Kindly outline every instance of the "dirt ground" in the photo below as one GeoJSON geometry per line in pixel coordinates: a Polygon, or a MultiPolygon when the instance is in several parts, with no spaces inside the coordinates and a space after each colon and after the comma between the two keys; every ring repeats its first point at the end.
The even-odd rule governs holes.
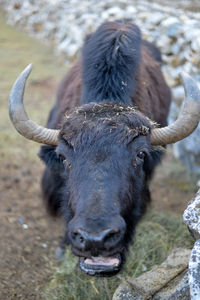
{"type": "MultiPolygon", "coordinates": [[[[25,99],[27,109],[30,113],[32,119],[44,125],[49,110],[53,102],[57,84],[67,67],[63,66],[62,58],[55,58],[49,48],[8,26],[4,22],[0,22],[0,126],[0,255],[0,299],[21,299],[25,300],[42,299],[40,290],[51,278],[52,266],[56,264],[54,254],[58,241],[62,234],[62,223],[48,218],[41,200],[40,182],[43,166],[37,157],[39,146],[19,136],[12,127],[8,118],[7,105],[7,100],[10,88],[17,75],[31,60],[36,65],[28,84],[25,99]]],[[[173,158],[171,148],[168,148],[163,164],[158,168],[151,186],[153,199],[152,206],[159,210],[182,214],[188,201],[192,198],[197,189],[195,184],[197,180],[196,176],[191,177],[183,167],[173,158]]]]}

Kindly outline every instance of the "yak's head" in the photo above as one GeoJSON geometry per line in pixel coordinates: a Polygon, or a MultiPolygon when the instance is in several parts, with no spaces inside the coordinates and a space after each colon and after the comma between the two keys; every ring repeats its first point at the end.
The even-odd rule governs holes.
{"type": "Polygon", "coordinates": [[[147,185],[147,180],[152,170],[152,147],[150,141],[151,126],[147,118],[133,108],[111,103],[103,103],[99,104],[91,103],[78,108],[68,116],[60,132],[56,152],[60,158],[64,167],[62,175],[64,184],[62,191],[62,199],[64,214],[67,218],[67,226],[68,236],[74,254],[81,257],[80,262],[81,269],[89,274],[114,274],[120,269],[124,254],[137,222],[144,210],[146,204],[149,200],[149,191],[147,185]]]}
{"type": "Polygon", "coordinates": [[[67,223],[68,237],[74,253],[80,257],[80,266],[83,271],[92,275],[112,275],[120,270],[125,251],[130,240],[136,224],[150,198],[147,183],[148,179],[155,164],[155,159],[152,146],[173,143],[189,135],[198,125],[200,113],[200,93],[195,83],[187,74],[183,78],[186,94],[185,105],[179,118],[176,122],[165,128],[151,128],[151,122],[143,115],[130,107],[126,107],[111,103],[87,104],[79,108],[67,117],[61,130],[53,130],[39,126],[28,118],[23,106],[23,93],[26,80],[31,70],[30,65],[18,78],[12,89],[10,99],[10,117],[16,129],[27,138],[42,143],[56,146],[56,154],[59,172],[62,176],[63,180],[62,196],[63,210],[67,223]]]}

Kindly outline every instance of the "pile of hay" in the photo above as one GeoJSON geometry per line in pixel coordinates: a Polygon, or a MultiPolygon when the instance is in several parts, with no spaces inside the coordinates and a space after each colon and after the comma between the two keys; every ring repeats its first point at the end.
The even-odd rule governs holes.
{"type": "Polygon", "coordinates": [[[77,259],[67,249],[66,258],[62,265],[55,269],[50,283],[45,289],[43,295],[46,300],[52,300],[56,299],[63,300],[83,300],[87,299],[92,300],[108,300],[115,290],[120,283],[120,280],[126,279],[126,277],[136,277],[149,270],[155,265],[159,264],[166,259],[166,258],[173,249],[179,247],[188,248],[192,248],[193,241],[189,234],[186,225],[182,222],[182,216],[180,216],[149,211],[137,227],[134,243],[130,248],[129,254],[127,260],[124,270],[120,274],[120,276],[105,279],[99,278],[94,278],[83,274],[77,267],[77,259]]]}

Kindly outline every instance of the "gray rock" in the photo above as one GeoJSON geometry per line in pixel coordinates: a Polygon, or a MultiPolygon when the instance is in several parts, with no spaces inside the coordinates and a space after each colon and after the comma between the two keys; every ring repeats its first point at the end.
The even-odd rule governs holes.
{"type": "Polygon", "coordinates": [[[162,23],[162,27],[163,25],[165,28],[169,28],[168,27],[179,23],[179,21],[177,17],[173,16],[170,16],[168,17],[162,21],[161,25],[162,23]]]}
{"type": "Polygon", "coordinates": [[[199,189],[194,198],[189,202],[188,206],[185,211],[183,217],[184,221],[188,226],[190,232],[195,239],[197,239],[192,250],[189,263],[188,277],[189,281],[191,298],[193,300],[199,300],[200,298],[200,279],[199,281],[200,275],[200,189],[199,189]]]}
{"type": "Polygon", "coordinates": [[[194,247],[193,247],[189,263],[189,267],[188,276],[189,280],[190,290],[191,299],[194,300],[199,300],[200,298],[200,279],[199,281],[200,275],[200,240],[197,240],[195,243],[194,247]]]}
{"type": "MultiPolygon", "coordinates": [[[[182,299],[181,295],[186,291],[188,296],[188,283],[185,276],[184,280],[183,278],[187,269],[189,258],[191,251],[187,249],[175,249],[171,254],[160,266],[154,268],[150,271],[143,274],[137,278],[128,280],[128,282],[120,285],[115,292],[113,296],[113,300],[133,300],[131,299],[143,300],[151,298],[156,300],[182,299]],[[180,298],[170,298],[171,296],[180,298]],[[175,279],[174,283],[171,282],[175,279]],[[182,276],[178,276],[182,273],[182,276]],[[166,299],[164,297],[165,294],[166,299]]],[[[182,298],[187,299],[189,298],[182,298]]]]}
{"type": "Polygon", "coordinates": [[[195,239],[200,239],[200,207],[200,188],[199,190],[195,196],[189,203],[183,215],[184,222],[186,223],[190,230],[190,232],[195,239]]]}
{"type": "Polygon", "coordinates": [[[185,28],[184,37],[186,41],[191,42],[197,37],[199,36],[200,32],[199,26],[196,23],[195,26],[190,26],[187,24],[186,23],[185,28]]]}
{"type": "Polygon", "coordinates": [[[162,34],[157,42],[157,46],[160,48],[164,48],[162,50],[162,53],[170,53],[171,51],[170,47],[171,43],[171,39],[166,35],[163,34],[163,36],[162,34]]]}
{"type": "Polygon", "coordinates": [[[156,12],[153,14],[153,18],[150,20],[152,24],[156,25],[160,24],[163,19],[164,18],[163,13],[159,12],[154,11],[156,12]]]}
{"type": "Polygon", "coordinates": [[[168,37],[173,38],[174,38],[178,39],[180,35],[182,32],[183,28],[182,24],[177,22],[178,23],[172,23],[172,24],[168,26],[166,33],[168,37]]]}
{"type": "Polygon", "coordinates": [[[190,292],[188,280],[188,272],[182,272],[184,273],[178,276],[167,285],[168,286],[164,288],[153,297],[153,300],[190,300],[190,292]]]}
{"type": "MultiPolygon", "coordinates": [[[[174,43],[171,47],[171,49],[170,50],[173,55],[177,56],[179,53],[182,45],[181,45],[178,43],[174,43]]],[[[169,34],[167,35],[170,37],[171,37],[169,34]]]]}
{"type": "Polygon", "coordinates": [[[174,122],[174,120],[176,120],[180,110],[179,109],[178,105],[174,102],[172,102],[170,108],[170,110],[168,118],[168,123],[170,124],[174,122]]]}
{"type": "MultiPolygon", "coordinates": [[[[172,89],[173,101],[179,105],[180,106],[184,98],[185,98],[185,94],[183,86],[179,85],[180,86],[177,86],[172,89]]],[[[174,120],[177,118],[177,115],[173,116],[175,117],[174,120]]]]}
{"type": "Polygon", "coordinates": [[[115,300],[144,300],[145,298],[146,297],[139,294],[135,291],[132,291],[132,289],[131,285],[125,284],[124,285],[119,287],[114,294],[112,299],[115,300]]]}
{"type": "Polygon", "coordinates": [[[197,35],[193,41],[192,39],[191,47],[194,52],[200,52],[200,35],[198,37],[197,35]]]}

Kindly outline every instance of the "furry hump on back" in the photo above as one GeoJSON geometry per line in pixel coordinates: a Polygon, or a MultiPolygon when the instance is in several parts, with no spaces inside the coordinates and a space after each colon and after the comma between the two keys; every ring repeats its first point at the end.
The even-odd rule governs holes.
{"type": "Polygon", "coordinates": [[[82,52],[82,56],[68,72],[61,82],[58,88],[56,103],[50,114],[47,126],[50,128],[60,128],[61,124],[65,121],[65,113],[71,111],[77,106],[92,102],[111,101],[117,103],[134,106],[148,117],[158,123],[161,127],[167,125],[167,117],[171,100],[171,93],[169,88],[166,83],[161,70],[161,55],[159,49],[152,44],[142,39],[140,30],[137,25],[120,21],[103,23],[99,28],[86,39],[82,52]]]}
{"type": "Polygon", "coordinates": [[[141,34],[139,29],[137,26],[130,23],[125,23],[121,21],[114,22],[107,22],[100,26],[87,40],[83,49],[83,74],[82,78],[83,82],[83,86],[82,103],[109,101],[114,101],[118,103],[122,103],[128,105],[132,105],[131,97],[133,97],[135,93],[136,83],[136,78],[141,57],[141,34]]]}

